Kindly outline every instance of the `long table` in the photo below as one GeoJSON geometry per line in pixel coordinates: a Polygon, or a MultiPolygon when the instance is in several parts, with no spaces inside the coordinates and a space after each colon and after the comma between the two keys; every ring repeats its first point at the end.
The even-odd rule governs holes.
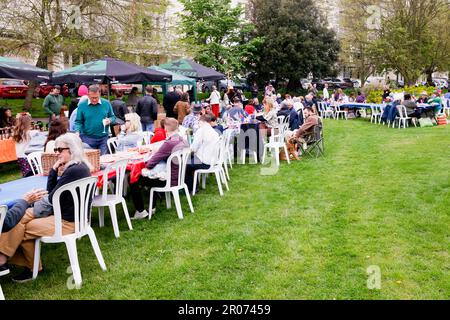
{"type": "MultiPolygon", "coordinates": [[[[0,185],[0,205],[8,205],[8,207],[14,204],[15,200],[19,199],[26,193],[33,189],[46,189],[48,176],[39,175],[23,178],[5,183],[0,185]]],[[[142,170],[145,166],[145,162],[146,154],[139,154],[139,152],[124,152],[116,154],[104,156],[100,158],[101,163],[104,167],[121,159],[128,159],[127,169],[130,173],[130,183],[136,183],[139,179],[142,170]]],[[[98,178],[97,187],[103,187],[103,171],[98,171],[91,174],[98,178]]],[[[152,152],[156,152],[162,144],[163,141],[150,145],[149,148],[152,152]]],[[[115,177],[115,172],[110,172],[108,179],[115,177]]]]}

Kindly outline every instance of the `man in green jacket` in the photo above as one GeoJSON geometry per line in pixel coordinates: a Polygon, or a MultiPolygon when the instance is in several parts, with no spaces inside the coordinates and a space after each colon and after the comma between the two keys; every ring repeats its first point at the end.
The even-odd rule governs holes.
{"type": "Polygon", "coordinates": [[[61,86],[57,85],[53,87],[52,91],[48,94],[44,100],[43,105],[43,106],[45,110],[49,115],[49,127],[52,120],[56,119],[57,116],[59,116],[61,108],[64,102],[64,99],[62,95],[60,95],[60,87],[61,86]]]}
{"type": "Polygon", "coordinates": [[[77,110],[77,116],[75,122],[75,130],[79,135],[82,141],[87,144],[92,148],[96,149],[100,149],[101,154],[107,154],[108,152],[107,142],[109,134],[109,125],[115,123],[116,119],[110,102],[107,100],[100,97],[100,87],[97,85],[90,85],[88,93],[88,98],[79,102],[77,110]]]}

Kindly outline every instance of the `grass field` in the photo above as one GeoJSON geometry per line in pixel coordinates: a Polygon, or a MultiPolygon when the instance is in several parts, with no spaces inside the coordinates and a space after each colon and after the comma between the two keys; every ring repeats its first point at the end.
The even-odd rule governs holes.
{"type": "MultiPolygon", "coordinates": [[[[184,220],[179,221],[173,208],[168,210],[158,203],[156,215],[150,220],[133,222],[133,231],[127,230],[124,217],[120,216],[121,237],[115,240],[108,214],[105,220],[106,228],[99,229],[96,211],[93,225],[108,268],[107,272],[101,271],[87,238],[77,242],[83,282],[82,290],[69,290],[66,284],[70,275],[65,272],[69,264],[64,245],[43,245],[42,255],[45,272],[34,282],[15,284],[7,277],[0,278],[6,299],[448,299],[450,295],[449,229],[450,221],[450,127],[395,129],[370,124],[367,120],[325,121],[326,156],[318,159],[307,158],[289,165],[284,162],[275,176],[261,176],[259,165],[235,166],[231,173],[230,191],[221,198],[212,179],[208,182],[207,188],[193,198],[195,213],[191,215],[183,197],[184,220]],[[381,271],[381,290],[368,290],[366,269],[377,265],[381,271]]],[[[0,177],[1,182],[19,177],[12,172],[14,165],[2,166],[0,177]]]]}

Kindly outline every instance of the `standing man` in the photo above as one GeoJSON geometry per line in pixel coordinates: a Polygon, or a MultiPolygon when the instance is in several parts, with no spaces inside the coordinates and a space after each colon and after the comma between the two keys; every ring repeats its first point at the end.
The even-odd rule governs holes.
{"type": "Polygon", "coordinates": [[[330,98],[329,92],[328,90],[328,86],[327,82],[324,86],[323,93],[323,99],[324,101],[328,101],[330,98]]]}
{"type": "Polygon", "coordinates": [[[257,98],[258,96],[258,90],[259,90],[258,86],[256,82],[253,82],[253,83],[250,89],[251,89],[252,98],[257,98]]]}
{"type": "Polygon", "coordinates": [[[128,107],[127,107],[125,102],[123,100],[123,93],[121,90],[117,90],[115,95],[116,99],[111,102],[114,114],[116,117],[116,123],[113,127],[112,125],[111,128],[112,136],[115,137],[120,131],[120,125],[124,124],[125,122],[125,114],[129,113],[128,107]]]}
{"type": "Polygon", "coordinates": [[[153,87],[149,85],[145,87],[146,93],[144,97],[140,98],[137,104],[136,113],[140,116],[142,125],[142,131],[153,131],[154,125],[154,121],[157,117],[158,107],[157,101],[153,97],[153,87]]]}
{"type": "Polygon", "coordinates": [[[52,120],[56,119],[57,116],[59,116],[61,108],[64,102],[64,99],[62,95],[60,95],[60,87],[59,85],[55,85],[52,89],[50,93],[45,98],[43,104],[44,109],[48,113],[49,117],[49,127],[52,120]]]}
{"type": "Polygon", "coordinates": [[[82,141],[95,149],[99,149],[102,155],[108,153],[107,143],[109,130],[106,130],[111,123],[115,123],[116,119],[111,105],[109,101],[100,97],[100,86],[96,85],[90,85],[88,92],[88,99],[80,101],[77,110],[77,117],[75,121],[75,131],[79,134],[82,141]]]}
{"type": "Polygon", "coordinates": [[[173,110],[176,103],[180,100],[181,100],[181,94],[178,93],[178,90],[175,90],[168,93],[164,96],[163,102],[163,106],[165,110],[166,114],[166,117],[177,118],[177,116],[173,110]]]}

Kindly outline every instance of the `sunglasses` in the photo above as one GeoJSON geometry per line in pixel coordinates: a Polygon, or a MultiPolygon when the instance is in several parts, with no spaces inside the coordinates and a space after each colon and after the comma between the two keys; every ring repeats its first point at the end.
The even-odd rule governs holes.
{"type": "Polygon", "coordinates": [[[57,153],[62,153],[63,150],[68,150],[71,148],[64,148],[60,147],[58,148],[54,148],[54,152],[57,153]]]}

